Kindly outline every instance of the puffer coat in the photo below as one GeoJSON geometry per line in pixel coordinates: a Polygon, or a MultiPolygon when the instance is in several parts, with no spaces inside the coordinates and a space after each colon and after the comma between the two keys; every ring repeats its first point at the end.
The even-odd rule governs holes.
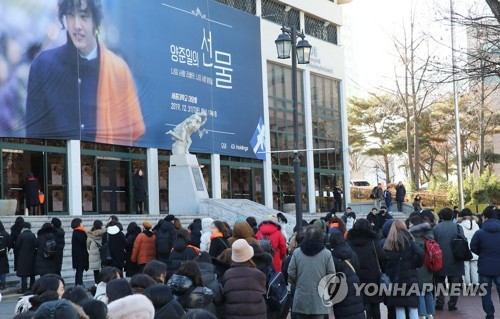
{"type": "Polygon", "coordinates": [[[141,234],[138,235],[134,242],[133,249],[131,257],[131,261],[139,265],[143,265],[156,258],[155,236],[152,232],[148,230],[144,230],[141,234]]]}
{"type": "Polygon", "coordinates": [[[101,260],[100,256],[99,247],[102,246],[102,236],[106,233],[106,229],[98,229],[91,231],[87,232],[87,248],[89,252],[89,270],[101,270],[101,260]]]}
{"type": "Polygon", "coordinates": [[[225,319],[267,319],[267,314],[265,297],[266,291],[266,275],[258,269],[254,268],[252,264],[248,262],[244,263],[235,263],[233,262],[230,269],[226,271],[223,277],[223,289],[225,300],[224,306],[225,315],[225,319]]]}
{"type": "Polygon", "coordinates": [[[55,240],[55,230],[52,226],[47,228],[42,228],[37,232],[37,236],[36,243],[37,251],[35,259],[35,273],[38,275],[43,275],[53,273],[55,273],[56,269],[56,260],[54,256],[47,258],[44,257],[44,251],[45,245],[48,240],[55,240]]]}
{"type": "Polygon", "coordinates": [[[285,238],[281,230],[281,226],[277,223],[271,220],[267,220],[262,222],[259,226],[259,230],[256,236],[259,241],[264,238],[268,238],[271,242],[272,247],[273,251],[273,264],[274,268],[277,272],[281,271],[282,260],[286,257],[286,243],[285,238]]]}
{"type": "Polygon", "coordinates": [[[194,286],[193,281],[189,278],[185,276],[175,274],[168,280],[167,285],[172,291],[174,295],[174,299],[181,304],[182,307],[187,311],[191,309],[204,309],[209,311],[215,315],[215,308],[212,303],[213,297],[213,292],[208,288],[204,287],[194,286]]]}

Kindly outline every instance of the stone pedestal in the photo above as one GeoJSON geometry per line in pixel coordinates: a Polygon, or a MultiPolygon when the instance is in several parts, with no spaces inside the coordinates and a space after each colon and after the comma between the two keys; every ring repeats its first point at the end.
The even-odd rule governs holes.
{"type": "Polygon", "coordinates": [[[208,194],[201,170],[196,157],[191,154],[187,154],[183,155],[174,155],[170,156],[169,178],[169,214],[197,214],[199,211],[199,201],[202,199],[208,198],[208,194]]]}

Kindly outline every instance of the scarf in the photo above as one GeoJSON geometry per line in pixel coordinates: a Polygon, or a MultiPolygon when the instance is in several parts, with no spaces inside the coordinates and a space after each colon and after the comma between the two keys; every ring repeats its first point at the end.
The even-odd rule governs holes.
{"type": "Polygon", "coordinates": [[[217,232],[215,233],[210,236],[210,240],[214,240],[212,239],[219,237],[223,238],[224,237],[222,233],[221,232],[217,232]]]}
{"type": "Polygon", "coordinates": [[[87,233],[86,229],[81,225],[73,229],[75,230],[79,230],[85,232],[83,233],[87,233]]]}
{"type": "Polygon", "coordinates": [[[97,99],[97,127],[96,142],[100,143],[111,144],[123,143],[127,145],[133,145],[136,140],[144,134],[145,130],[140,104],[137,95],[134,82],[133,77],[127,65],[122,59],[106,48],[102,42],[99,42],[99,56],[100,60],[98,86],[97,99]]]}

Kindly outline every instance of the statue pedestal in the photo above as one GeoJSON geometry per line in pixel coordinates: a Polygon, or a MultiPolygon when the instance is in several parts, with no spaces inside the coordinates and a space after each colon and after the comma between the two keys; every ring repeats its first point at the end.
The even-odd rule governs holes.
{"type": "Polygon", "coordinates": [[[197,160],[196,156],[189,154],[182,155],[170,155],[169,180],[169,212],[172,214],[197,214],[199,210],[198,206],[201,199],[209,198],[207,190],[200,167],[197,160]]]}

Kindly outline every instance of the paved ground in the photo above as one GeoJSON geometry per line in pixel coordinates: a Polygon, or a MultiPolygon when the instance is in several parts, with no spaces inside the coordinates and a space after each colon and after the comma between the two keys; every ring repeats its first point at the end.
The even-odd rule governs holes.
{"type": "MultiPolygon", "coordinates": [[[[468,297],[460,297],[457,306],[459,310],[451,312],[447,311],[445,305],[445,310],[436,312],[435,319],[477,319],[484,318],[484,313],[482,309],[480,297],[468,297]]],[[[13,312],[16,303],[20,295],[11,293],[5,293],[0,304],[0,319],[11,319],[13,316],[13,312]]],[[[500,304],[498,296],[494,291],[493,296],[494,305],[497,310],[497,314],[500,313],[500,304]]],[[[387,313],[386,308],[382,305],[382,318],[387,318],[387,313]]],[[[333,315],[329,318],[334,318],[333,315]]]]}

